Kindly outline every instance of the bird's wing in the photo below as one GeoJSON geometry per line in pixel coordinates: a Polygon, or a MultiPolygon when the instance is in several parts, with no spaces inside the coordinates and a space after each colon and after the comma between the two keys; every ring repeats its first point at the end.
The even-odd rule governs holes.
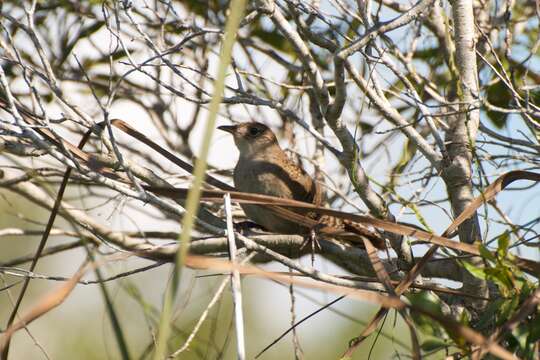
{"type": "Polygon", "coordinates": [[[284,166],[293,181],[301,185],[300,190],[293,192],[294,196],[294,200],[302,201],[319,205],[322,203],[322,191],[320,185],[315,181],[314,177],[310,176],[300,165],[298,165],[288,158],[284,166]]]}

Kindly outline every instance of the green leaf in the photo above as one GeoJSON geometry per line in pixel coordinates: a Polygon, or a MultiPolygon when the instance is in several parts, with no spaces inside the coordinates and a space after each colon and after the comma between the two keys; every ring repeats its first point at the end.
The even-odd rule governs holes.
{"type": "Polygon", "coordinates": [[[532,342],[537,342],[540,338],[540,313],[537,312],[536,316],[530,321],[529,341],[532,342]]]}
{"type": "Polygon", "coordinates": [[[438,337],[431,336],[427,336],[426,340],[423,341],[421,345],[421,349],[426,352],[430,352],[444,349],[451,345],[449,341],[445,339],[438,337]]]}
{"type": "Polygon", "coordinates": [[[460,324],[466,326],[471,326],[470,323],[471,317],[469,312],[467,311],[462,311],[458,319],[460,324]]]}
{"type": "Polygon", "coordinates": [[[414,157],[417,151],[417,147],[415,143],[407,140],[403,146],[403,150],[401,153],[401,157],[396,165],[392,168],[391,172],[392,176],[390,178],[390,182],[387,186],[391,189],[394,190],[400,177],[396,175],[401,175],[406,168],[414,157]]]}
{"type": "Polygon", "coordinates": [[[439,47],[433,47],[429,48],[419,49],[414,52],[414,58],[426,61],[432,65],[437,66],[438,66],[443,64],[443,58],[441,55],[441,51],[439,47]]]}
{"type": "Polygon", "coordinates": [[[498,262],[497,261],[497,259],[493,254],[488,248],[481,244],[479,247],[481,257],[494,263],[498,262]]]}
{"type": "MultiPolygon", "coordinates": [[[[505,84],[501,81],[500,81],[492,85],[487,88],[486,96],[489,103],[495,106],[503,108],[508,108],[512,101],[512,97],[510,92],[505,84]]],[[[496,127],[500,129],[505,127],[508,115],[509,114],[491,110],[487,110],[487,116],[496,127]]]]}
{"type": "MultiPolygon", "coordinates": [[[[418,293],[413,293],[406,295],[411,304],[417,307],[422,308],[432,313],[442,315],[440,300],[436,295],[428,291],[423,291],[418,293]]],[[[437,322],[426,316],[413,312],[411,315],[415,323],[422,333],[429,336],[448,338],[445,329],[437,322]]]]}
{"type": "Polygon", "coordinates": [[[66,60],[72,52],[75,46],[82,40],[89,37],[95,33],[103,27],[105,23],[104,21],[95,21],[95,22],[87,26],[81,28],[75,37],[68,42],[67,35],[62,39],[62,52],[57,62],[56,61],[56,66],[60,67],[66,60]]]}
{"type": "Polygon", "coordinates": [[[498,324],[501,324],[507,321],[510,317],[518,305],[520,299],[516,296],[512,296],[509,300],[507,300],[502,303],[500,308],[499,317],[497,321],[498,324]]]}
{"type": "Polygon", "coordinates": [[[497,252],[501,258],[504,258],[508,250],[508,249],[510,242],[510,232],[506,231],[498,237],[497,242],[498,240],[498,248],[497,252]]]}
{"type": "Polygon", "coordinates": [[[415,293],[411,293],[407,295],[408,300],[410,301],[412,305],[420,307],[428,311],[442,315],[441,309],[441,304],[440,300],[433,292],[427,291],[423,291],[415,293]]]}
{"type": "Polygon", "coordinates": [[[466,261],[461,262],[463,266],[470,274],[479,279],[486,280],[487,278],[486,269],[484,268],[477,267],[470,263],[466,261]]]}
{"type": "Polygon", "coordinates": [[[295,55],[296,54],[289,41],[275,29],[269,30],[264,30],[261,26],[257,26],[252,30],[251,35],[257,37],[265,43],[275,48],[276,49],[284,52],[291,55],[295,55]]]}
{"type": "Polygon", "coordinates": [[[493,328],[496,322],[496,315],[504,301],[506,301],[502,299],[497,299],[489,304],[487,308],[482,312],[480,318],[475,326],[479,329],[493,328]]]}
{"type": "Polygon", "coordinates": [[[526,326],[521,325],[516,328],[512,331],[512,335],[515,339],[519,345],[519,347],[523,350],[527,349],[528,341],[528,334],[529,334],[528,330],[526,326]]]}
{"type": "Polygon", "coordinates": [[[356,123],[361,127],[362,135],[363,135],[372,133],[374,129],[374,125],[371,124],[367,122],[361,120],[356,123]]]}
{"type": "Polygon", "coordinates": [[[498,285],[500,290],[505,294],[512,292],[514,288],[514,284],[511,277],[511,274],[507,267],[502,266],[504,265],[499,264],[499,266],[485,269],[485,273],[488,275],[488,279],[494,281],[498,285]]]}

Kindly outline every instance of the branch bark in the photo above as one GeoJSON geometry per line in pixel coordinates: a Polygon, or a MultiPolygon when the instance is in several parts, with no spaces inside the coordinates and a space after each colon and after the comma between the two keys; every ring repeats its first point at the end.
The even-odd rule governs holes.
{"type": "MultiPolygon", "coordinates": [[[[479,89],[478,84],[475,45],[475,29],[473,7],[473,2],[469,0],[456,0],[452,7],[452,14],[454,22],[454,38],[456,50],[456,63],[459,74],[457,80],[457,91],[459,98],[458,114],[450,122],[450,128],[446,133],[446,141],[448,145],[448,159],[445,159],[441,175],[446,185],[454,216],[458,216],[469,205],[473,198],[472,169],[473,154],[479,123],[478,93],[479,89]]],[[[471,243],[482,240],[477,213],[459,227],[459,237],[462,242],[471,243]]],[[[462,268],[464,281],[462,290],[475,293],[480,296],[488,293],[487,283],[474,277],[462,268]]],[[[482,265],[481,257],[471,258],[470,262],[477,266],[482,265]]],[[[487,304],[481,301],[476,301],[472,305],[479,310],[487,304]]]]}

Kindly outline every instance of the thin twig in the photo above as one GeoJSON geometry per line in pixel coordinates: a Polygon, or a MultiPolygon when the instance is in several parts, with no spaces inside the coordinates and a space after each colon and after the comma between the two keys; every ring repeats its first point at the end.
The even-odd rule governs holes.
{"type": "MultiPolygon", "coordinates": [[[[246,355],[245,352],[245,341],[244,326],[242,301],[241,282],[239,273],[237,270],[233,270],[231,274],[231,288],[233,297],[234,309],[234,314],[237,349],[237,358],[240,360],[244,360],[246,355]]],[[[224,194],[224,204],[227,226],[227,235],[229,251],[229,256],[231,263],[236,264],[236,253],[237,253],[232,216],[231,199],[230,194],[224,194]]]]}

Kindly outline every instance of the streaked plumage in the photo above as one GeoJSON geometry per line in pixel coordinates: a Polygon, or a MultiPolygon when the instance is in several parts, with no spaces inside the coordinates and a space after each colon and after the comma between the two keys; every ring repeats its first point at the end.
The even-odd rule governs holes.
{"type": "MultiPolygon", "coordinates": [[[[322,192],[320,186],[306,171],[289,159],[285,152],[281,148],[274,133],[265,124],[253,122],[230,126],[220,126],[218,129],[228,132],[233,135],[235,143],[240,152],[239,158],[234,171],[234,180],[235,186],[239,191],[273,196],[307,202],[320,206],[322,201],[322,192]]],[[[287,234],[307,234],[312,230],[277,215],[267,208],[260,205],[240,204],[248,218],[272,232],[287,234]]],[[[328,227],[339,232],[347,233],[354,236],[351,232],[370,237],[371,231],[352,224],[348,224],[335,218],[322,216],[307,212],[306,216],[318,221],[321,228],[328,227]]],[[[384,240],[377,237],[372,240],[373,244],[380,248],[384,247],[384,240]]],[[[302,210],[290,209],[296,212],[302,212],[302,210]]]]}

